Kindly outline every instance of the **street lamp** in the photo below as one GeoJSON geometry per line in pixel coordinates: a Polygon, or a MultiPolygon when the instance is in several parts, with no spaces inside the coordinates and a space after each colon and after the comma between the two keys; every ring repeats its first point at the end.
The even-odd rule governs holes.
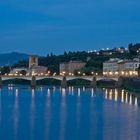
{"type": "Polygon", "coordinates": [[[94,72],[91,72],[92,75],[94,75],[94,72]]]}
{"type": "Polygon", "coordinates": [[[69,76],[73,75],[71,74],[73,73],[69,73],[69,76]]]}
{"type": "Polygon", "coordinates": [[[52,75],[55,76],[56,76],[56,72],[52,75]]]}
{"type": "Polygon", "coordinates": [[[63,75],[67,74],[65,73],[67,72],[63,71],[63,75]]]}
{"type": "Polygon", "coordinates": [[[80,75],[81,73],[79,70],[78,74],[80,75]]]}
{"type": "Polygon", "coordinates": [[[48,71],[48,75],[50,75],[50,73],[52,72],[48,71]]]}
{"type": "Polygon", "coordinates": [[[83,73],[83,76],[85,76],[85,73],[83,73]]]}
{"type": "Polygon", "coordinates": [[[115,72],[115,75],[118,75],[118,72],[115,72]]]}
{"type": "Polygon", "coordinates": [[[124,75],[124,71],[122,71],[121,74],[124,75]]]}

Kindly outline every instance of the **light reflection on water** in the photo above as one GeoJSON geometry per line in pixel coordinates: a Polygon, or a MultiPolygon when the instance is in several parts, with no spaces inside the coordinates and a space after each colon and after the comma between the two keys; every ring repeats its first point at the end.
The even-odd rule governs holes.
{"type": "Polygon", "coordinates": [[[18,133],[18,127],[19,115],[19,111],[18,107],[19,109],[18,102],[18,90],[16,87],[15,94],[15,99],[14,104],[15,102],[14,107],[14,114],[13,112],[14,116],[14,135],[17,135],[18,133]]]}
{"type": "Polygon", "coordinates": [[[115,90],[111,89],[106,89],[104,95],[105,93],[105,99],[111,100],[116,102],[121,101],[123,103],[129,103],[127,104],[138,106],[138,98],[135,94],[135,96],[131,94],[130,95],[127,91],[123,90],[120,90],[120,91],[116,89],[115,90]]]}
{"type": "Polygon", "coordinates": [[[0,139],[13,140],[39,140],[37,139],[46,140],[84,140],[103,139],[107,140],[120,139],[140,139],[140,111],[139,107],[140,105],[140,101],[139,97],[131,94],[124,90],[118,89],[98,89],[82,87],[80,88],[69,87],[66,89],[62,89],[58,87],[44,87],[42,86],[36,89],[31,89],[28,87],[14,87],[10,85],[8,88],[4,87],[0,92],[0,139]]]}

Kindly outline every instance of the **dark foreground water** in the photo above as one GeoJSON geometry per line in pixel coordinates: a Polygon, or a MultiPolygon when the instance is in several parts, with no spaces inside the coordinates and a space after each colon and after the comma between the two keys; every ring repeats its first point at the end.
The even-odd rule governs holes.
{"type": "Polygon", "coordinates": [[[32,90],[28,87],[4,87],[0,92],[0,140],[140,140],[140,115],[139,98],[134,96],[123,90],[111,89],[103,89],[75,88],[71,87],[66,90],[54,87],[40,87],[36,90],[32,90]]]}

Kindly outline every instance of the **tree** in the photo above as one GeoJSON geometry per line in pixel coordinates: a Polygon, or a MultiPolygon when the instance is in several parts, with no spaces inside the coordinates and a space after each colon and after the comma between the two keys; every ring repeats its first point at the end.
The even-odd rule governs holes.
{"type": "Polygon", "coordinates": [[[8,74],[10,73],[10,67],[9,66],[5,66],[0,68],[1,75],[8,74]]]}
{"type": "Polygon", "coordinates": [[[20,74],[25,75],[28,73],[24,70],[22,70],[21,69],[20,74]]]}
{"type": "Polygon", "coordinates": [[[132,55],[137,55],[139,52],[140,47],[140,43],[135,44],[133,45],[134,44],[129,44],[128,49],[129,47],[129,53],[132,55]]]}

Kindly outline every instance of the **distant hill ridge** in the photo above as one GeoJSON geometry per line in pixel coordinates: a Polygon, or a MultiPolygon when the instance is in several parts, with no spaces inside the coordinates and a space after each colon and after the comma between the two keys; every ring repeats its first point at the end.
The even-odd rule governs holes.
{"type": "Polygon", "coordinates": [[[1,53],[0,56],[0,66],[12,65],[20,61],[28,59],[29,55],[27,54],[15,52],[11,52],[13,53],[1,53]]]}

